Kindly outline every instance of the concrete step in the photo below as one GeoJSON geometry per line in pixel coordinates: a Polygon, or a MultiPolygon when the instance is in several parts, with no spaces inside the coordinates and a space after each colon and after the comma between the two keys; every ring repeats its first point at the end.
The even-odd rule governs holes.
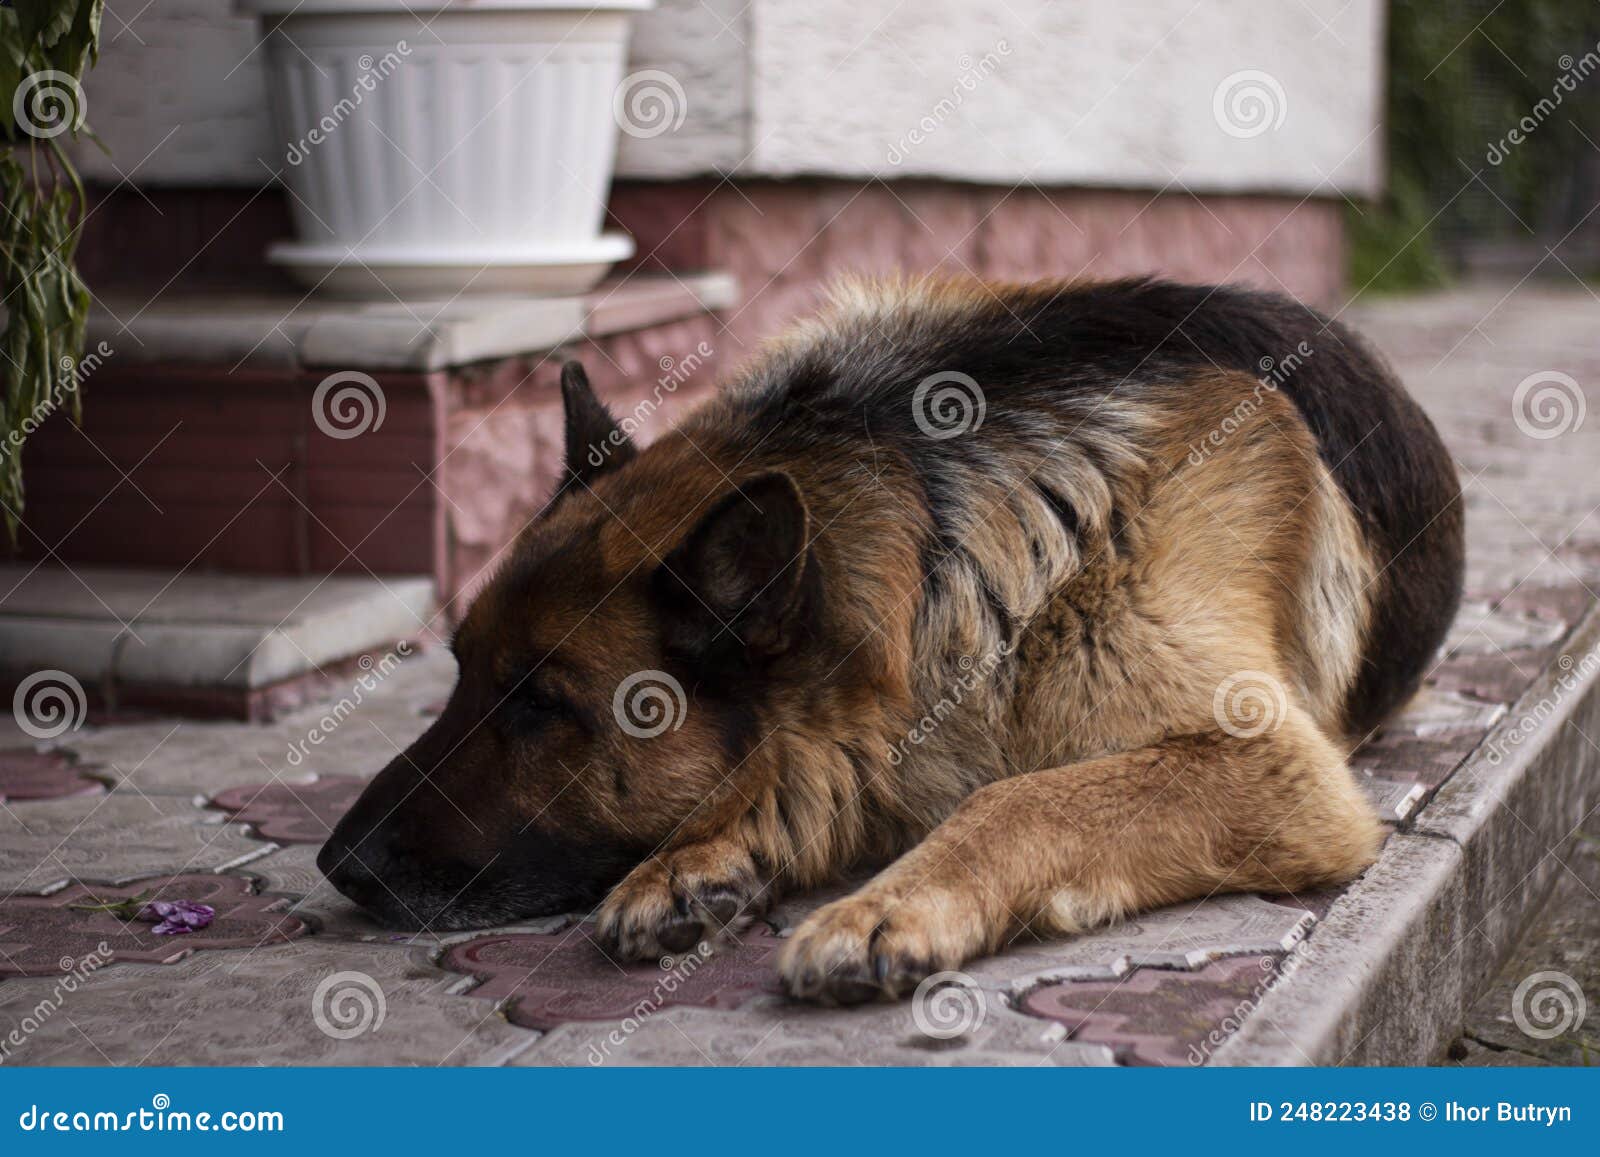
{"type": "Polygon", "coordinates": [[[29,438],[23,452],[28,493],[15,558],[73,567],[193,568],[234,574],[427,573],[447,601],[472,590],[499,551],[539,512],[554,486],[564,456],[564,424],[558,378],[564,360],[582,359],[599,394],[635,436],[645,441],[712,392],[728,350],[718,312],[735,305],[738,289],[727,275],[709,273],[680,277],[629,277],[578,298],[462,298],[452,302],[355,303],[279,291],[142,294],[104,290],[90,316],[88,352],[75,372],[84,400],[81,426],[56,415],[29,438]]]}
{"type": "MultiPolygon", "coordinates": [[[[261,719],[311,700],[330,674],[369,663],[399,642],[431,633],[435,596],[433,580],[427,576],[346,577],[222,575],[189,571],[12,565],[0,567],[0,681],[30,690],[54,681],[81,703],[93,692],[97,702],[113,708],[140,706],[197,715],[261,719]]],[[[27,691],[18,690],[16,710],[26,712],[27,691]]]]}

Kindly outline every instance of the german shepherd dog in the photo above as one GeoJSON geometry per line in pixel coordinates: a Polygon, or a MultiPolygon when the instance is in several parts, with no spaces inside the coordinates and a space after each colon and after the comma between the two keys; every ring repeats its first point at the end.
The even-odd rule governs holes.
{"type": "Polygon", "coordinates": [[[817,887],[859,864],[888,865],[856,892],[818,909],[792,933],[777,966],[793,997],[841,1003],[904,995],[926,976],[1000,949],[1016,934],[1067,935],[1152,907],[1226,891],[1291,892],[1349,880],[1374,859],[1381,829],[1345,763],[1349,750],[1413,693],[1457,610],[1464,562],[1459,480],[1432,424],[1392,375],[1348,330],[1295,302],[1253,291],[1130,280],[1098,284],[854,283],[761,354],[733,383],[646,449],[632,445],[572,362],[562,372],[567,447],[563,485],[464,614],[452,642],[460,677],[439,719],[373,780],[317,861],[339,890],[392,925],[463,929],[597,905],[598,941],[620,959],[675,953],[757,917],[777,893],[817,887]]]}

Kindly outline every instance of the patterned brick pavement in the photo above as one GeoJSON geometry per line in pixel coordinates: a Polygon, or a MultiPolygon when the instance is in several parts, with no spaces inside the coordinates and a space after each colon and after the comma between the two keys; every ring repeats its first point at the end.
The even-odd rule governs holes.
{"type": "MultiPolygon", "coordinates": [[[[839,1063],[972,1064],[1193,1064],[1206,1060],[1306,945],[1311,950],[1339,891],[1292,897],[1220,896],[1146,915],[1092,935],[1054,942],[1021,941],[915,1001],[848,1011],[797,1007],[776,994],[770,961],[782,938],[821,897],[791,897],[736,943],[651,964],[620,966],[601,953],[581,915],[468,934],[398,933],[374,924],[325,885],[313,865],[317,844],[365,779],[424,728],[451,682],[451,661],[437,647],[415,655],[315,747],[302,742],[320,718],[315,707],[260,725],[136,718],[95,721],[44,744],[7,729],[0,738],[0,1061],[28,1063],[744,1064],[839,1063]],[[187,937],[164,937],[75,903],[154,893],[214,905],[214,924],[187,937]]],[[[1600,589],[1600,422],[1573,424],[1552,437],[1512,404],[1519,384],[1535,373],[1559,370],[1591,392],[1600,380],[1600,348],[1592,340],[1595,301],[1586,291],[1520,286],[1361,306],[1348,314],[1395,363],[1440,424],[1467,480],[1471,596],[1423,695],[1353,756],[1357,775],[1392,830],[1404,831],[1541,672],[1564,663],[1563,644],[1600,589]]],[[[1484,1022],[1462,1049],[1515,1049],[1504,1024],[1484,1022]]]]}

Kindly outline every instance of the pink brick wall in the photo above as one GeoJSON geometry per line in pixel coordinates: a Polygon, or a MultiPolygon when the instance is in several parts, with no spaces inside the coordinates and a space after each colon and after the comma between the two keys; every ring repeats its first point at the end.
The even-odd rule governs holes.
{"type": "Polygon", "coordinates": [[[85,391],[82,433],[66,420],[50,420],[25,446],[27,496],[21,554],[73,563],[207,569],[259,573],[430,573],[443,544],[439,494],[422,476],[438,459],[439,404],[423,375],[377,374],[387,402],[381,430],[345,441],[329,438],[313,424],[312,392],[324,374],[246,370],[226,366],[110,365],[96,372],[85,391]]]}
{"type": "Polygon", "coordinates": [[[1019,188],[1012,190],[938,182],[868,183],[808,181],[621,183],[612,191],[613,224],[632,233],[640,245],[635,267],[654,270],[721,269],[737,275],[745,301],[726,318],[728,352],[740,355],[815,303],[821,285],[841,273],[943,272],[1001,279],[1120,276],[1149,273],[1196,281],[1236,281],[1285,292],[1317,305],[1337,304],[1343,280],[1342,202],[1265,196],[1195,196],[1181,192],[1019,188]]]}

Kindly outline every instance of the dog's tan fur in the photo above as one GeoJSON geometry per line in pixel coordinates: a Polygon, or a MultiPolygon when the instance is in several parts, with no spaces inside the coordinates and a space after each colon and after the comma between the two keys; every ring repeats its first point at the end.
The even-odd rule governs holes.
{"type": "MultiPolygon", "coordinates": [[[[778,962],[789,991],[804,998],[845,1001],[900,993],[1021,933],[1073,933],[1150,906],[1231,890],[1295,891],[1348,879],[1373,859],[1381,830],[1344,763],[1352,742],[1419,672],[1376,668],[1375,623],[1393,610],[1398,555],[1349,495],[1370,495],[1316,439],[1301,408],[1274,385],[1215,363],[1143,376],[1138,389],[1016,393],[1012,409],[930,466],[914,431],[878,436],[865,400],[857,436],[847,379],[899,378],[943,332],[1004,328],[993,303],[1015,318],[1044,317],[1067,287],[858,286],[774,346],[738,386],[645,450],[585,472],[518,545],[517,561],[473,605],[457,636],[464,677],[440,726],[462,737],[424,737],[410,761],[492,792],[564,839],[643,850],[597,910],[600,935],[625,958],[657,957],[754,918],[780,892],[810,888],[865,862],[892,862],[856,893],[816,911],[793,933],[778,962]],[[677,663],[658,582],[684,588],[755,659],[760,681],[719,691],[712,670],[687,667],[694,696],[682,728],[643,742],[603,725],[541,724],[537,749],[484,739],[479,721],[529,682],[565,699],[604,704],[628,672],[677,663]],[[757,433],[776,405],[835,434],[809,441],[757,433]],[[772,526],[794,538],[778,565],[741,552],[772,526]]],[[[1401,394],[1397,418],[1430,474],[1379,480],[1401,503],[1435,499],[1437,592],[1400,590],[1438,605],[1418,631],[1441,633],[1459,583],[1459,518],[1452,475],[1429,425],[1401,394]]],[[[604,435],[608,420],[578,387],[569,397],[569,463],[586,421],[604,435]]],[[[350,818],[330,846],[355,847],[385,822],[350,818]]],[[[471,837],[434,825],[427,838],[461,861],[471,837]]],[[[1341,346],[1337,356],[1391,395],[1399,389],[1341,346]]],[[[1001,354],[1003,372],[1046,373],[1001,354]]]]}
{"type": "Polygon", "coordinates": [[[812,887],[859,858],[914,849],[859,892],[814,914],[787,944],[779,967],[798,995],[827,995],[834,976],[872,970],[871,956],[912,963],[906,981],[995,949],[1016,931],[1075,932],[1149,906],[1221,890],[1291,891],[1349,878],[1372,858],[1380,829],[1343,763],[1343,705],[1365,629],[1362,594],[1376,570],[1291,404],[1244,375],[1219,374],[1151,413],[1131,436],[1120,486],[1137,510],[1114,542],[1105,482],[1056,469],[1053,479],[1083,515],[1090,543],[1076,552],[1051,533],[1051,515],[1017,499],[1013,479],[1001,479],[975,501],[987,510],[963,537],[1018,622],[1013,679],[983,681],[897,765],[865,743],[847,759],[840,734],[899,742],[958,676],[943,659],[1005,653],[1005,640],[983,631],[970,584],[913,617],[921,576],[914,565],[886,566],[885,548],[907,536],[864,524],[882,513],[853,490],[806,478],[805,463],[788,463],[827,529],[815,543],[841,552],[832,565],[854,573],[875,572],[881,605],[863,604],[848,627],[883,681],[841,718],[811,713],[780,720],[736,777],[754,789],[725,828],[660,853],[627,878],[603,904],[599,918],[631,957],[665,951],[649,934],[673,912],[674,897],[772,864],[776,887],[812,887]],[[1285,714],[1258,739],[1235,740],[1217,725],[1214,691],[1239,672],[1260,673],[1289,696],[1285,714]],[[1253,396],[1261,402],[1203,464],[1189,463],[1188,450],[1253,396]],[[1049,544],[1042,567],[1014,546],[1030,539],[1049,544]],[[781,794],[789,822],[774,823],[781,794]],[[1273,487],[1240,484],[1270,476],[1273,487]]]}

